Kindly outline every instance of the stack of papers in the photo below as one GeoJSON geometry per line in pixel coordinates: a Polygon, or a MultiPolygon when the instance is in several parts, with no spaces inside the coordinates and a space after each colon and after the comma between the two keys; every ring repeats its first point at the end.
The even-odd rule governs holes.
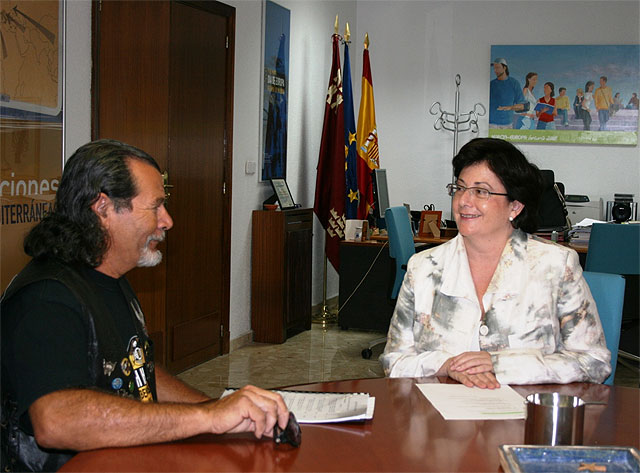
{"type": "MultiPolygon", "coordinates": [[[[317,392],[273,390],[282,396],[287,407],[295,416],[299,423],[328,423],[367,420],[372,419],[375,406],[375,398],[366,393],[339,393],[317,392]]],[[[228,388],[220,397],[225,397],[237,389],[228,388]]]]}
{"type": "Polygon", "coordinates": [[[496,389],[484,389],[476,387],[471,388],[461,384],[418,384],[417,386],[425,396],[446,420],[480,420],[495,419],[499,420],[512,419],[524,419],[526,412],[525,399],[508,385],[503,385],[496,389]]]}
{"type": "Polygon", "coordinates": [[[586,218],[581,221],[573,225],[571,230],[569,232],[569,237],[572,244],[579,246],[588,246],[592,223],[607,223],[602,221],[586,218]]]}
{"type": "Polygon", "coordinates": [[[590,238],[591,226],[583,227],[574,226],[569,233],[570,240],[572,244],[579,246],[588,246],[589,240],[590,238]]]}

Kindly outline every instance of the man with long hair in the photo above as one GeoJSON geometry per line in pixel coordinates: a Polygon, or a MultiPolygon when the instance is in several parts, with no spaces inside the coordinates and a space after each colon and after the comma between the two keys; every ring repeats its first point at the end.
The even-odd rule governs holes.
{"type": "Polygon", "coordinates": [[[33,259],[10,284],[2,298],[2,466],[5,471],[56,470],[77,451],[171,441],[203,433],[252,432],[258,437],[273,435],[274,426],[286,427],[289,416],[282,397],[249,385],[217,402],[180,381],[154,362],[152,342],[147,333],[143,311],[124,274],[138,266],[155,266],[163,258],[157,246],[174,223],[165,207],[165,195],[159,167],[153,158],[141,150],[114,140],[100,140],[81,146],[66,163],[53,210],[25,238],[24,249],[33,259]]]}

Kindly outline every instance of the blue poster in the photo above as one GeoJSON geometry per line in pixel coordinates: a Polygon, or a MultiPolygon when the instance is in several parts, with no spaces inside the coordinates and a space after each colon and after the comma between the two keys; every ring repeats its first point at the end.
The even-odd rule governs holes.
{"type": "Polygon", "coordinates": [[[636,145],[638,132],[638,98],[640,79],[640,46],[631,45],[492,45],[491,50],[489,125],[489,136],[502,138],[519,142],[636,145]]]}
{"type": "Polygon", "coordinates": [[[268,0],[265,3],[264,52],[264,74],[262,144],[262,168],[261,179],[265,181],[274,178],[286,178],[287,136],[287,111],[289,60],[290,10],[268,0]]]}

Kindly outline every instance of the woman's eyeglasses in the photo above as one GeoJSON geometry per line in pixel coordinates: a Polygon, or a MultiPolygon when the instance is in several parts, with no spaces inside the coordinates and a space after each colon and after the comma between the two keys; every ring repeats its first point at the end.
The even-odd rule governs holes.
{"type": "Polygon", "coordinates": [[[462,195],[464,192],[469,191],[472,197],[481,200],[488,200],[492,195],[507,196],[509,195],[505,193],[500,193],[492,192],[486,189],[479,187],[467,187],[455,184],[448,184],[446,187],[448,191],[448,195],[453,197],[455,195],[462,195]]]}

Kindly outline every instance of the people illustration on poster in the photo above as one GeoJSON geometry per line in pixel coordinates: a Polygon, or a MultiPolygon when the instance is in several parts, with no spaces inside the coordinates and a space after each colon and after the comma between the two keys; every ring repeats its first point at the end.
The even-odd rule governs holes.
{"type": "Polygon", "coordinates": [[[554,45],[535,46],[521,45],[493,45],[491,49],[489,136],[520,142],[570,143],[636,145],[638,124],[638,85],[640,81],[640,45],[605,45],[601,46],[581,45],[564,46],[554,45]],[[541,91],[539,84],[544,84],[541,91]]]}

